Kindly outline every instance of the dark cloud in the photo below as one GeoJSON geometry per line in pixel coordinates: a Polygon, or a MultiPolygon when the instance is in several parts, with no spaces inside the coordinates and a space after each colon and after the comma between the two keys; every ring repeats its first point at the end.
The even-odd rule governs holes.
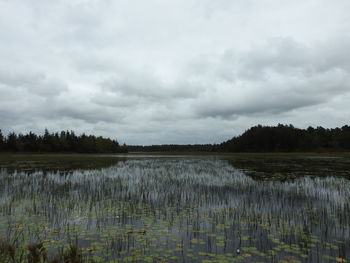
{"type": "Polygon", "coordinates": [[[350,72],[349,68],[350,62],[342,59],[335,59],[342,57],[334,53],[347,55],[345,47],[334,50],[331,42],[315,49],[304,46],[291,39],[277,39],[268,41],[268,44],[234,56],[229,50],[223,55],[210,71],[218,73],[212,84],[217,89],[212,89],[197,103],[195,108],[200,117],[208,116],[228,118],[236,115],[249,114],[276,114],[299,108],[325,103],[335,97],[350,91],[350,72]],[[233,78],[227,78],[230,73],[233,78]]]}
{"type": "Polygon", "coordinates": [[[350,2],[346,0],[329,1],[325,0],[296,1],[278,0],[221,0],[213,2],[209,0],[139,1],[60,0],[52,2],[29,0],[0,1],[0,128],[6,131],[26,132],[30,129],[40,133],[45,127],[54,130],[68,129],[112,137],[128,143],[194,143],[219,142],[243,131],[248,127],[260,123],[265,124],[292,123],[298,126],[317,125],[331,126],[342,125],[349,119],[350,87],[350,20],[348,13],[350,2]]]}
{"type": "Polygon", "coordinates": [[[122,116],[105,108],[98,107],[89,105],[85,105],[85,107],[80,107],[80,108],[71,105],[64,107],[58,107],[54,113],[58,118],[63,117],[77,120],[81,120],[89,124],[96,124],[102,122],[115,122],[122,123],[122,116]]]}
{"type": "Polygon", "coordinates": [[[8,70],[0,70],[0,85],[9,89],[17,88],[22,90],[28,93],[35,94],[40,96],[47,97],[57,96],[63,92],[67,91],[67,87],[65,83],[57,79],[48,77],[43,74],[38,73],[20,72],[16,72],[8,70]]]}
{"type": "Polygon", "coordinates": [[[185,82],[170,83],[166,83],[154,76],[150,73],[144,73],[129,71],[116,76],[109,79],[102,84],[102,88],[108,92],[120,94],[127,97],[139,97],[143,98],[147,100],[155,100],[155,101],[192,98],[197,97],[196,90],[190,88],[185,82]]]}

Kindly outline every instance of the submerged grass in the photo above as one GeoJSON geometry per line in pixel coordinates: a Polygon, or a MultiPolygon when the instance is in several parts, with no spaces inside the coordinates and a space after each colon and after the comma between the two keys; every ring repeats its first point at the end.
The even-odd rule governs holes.
{"type": "Polygon", "coordinates": [[[76,245],[70,244],[68,248],[60,254],[52,256],[53,255],[48,255],[46,248],[43,243],[30,244],[25,248],[19,248],[15,245],[5,241],[0,241],[0,262],[5,263],[16,262],[39,263],[82,263],[86,261],[83,258],[80,249],[76,245]]]}
{"type": "MultiPolygon", "coordinates": [[[[245,161],[208,156],[176,157],[137,158],[120,160],[99,169],[88,169],[84,165],[80,169],[64,167],[64,162],[57,169],[43,169],[44,163],[29,171],[5,166],[0,170],[0,236],[4,242],[0,244],[0,254],[15,262],[34,262],[28,260],[38,259],[44,262],[110,262],[304,262],[346,262],[350,257],[350,181],[345,177],[317,175],[317,171],[328,172],[324,169],[314,170],[312,176],[301,176],[303,171],[308,171],[310,162],[316,167],[325,164],[315,163],[313,159],[299,162],[275,160],[276,168],[292,165],[291,170],[296,171],[293,164],[299,164],[298,173],[292,180],[258,180],[246,173],[261,173],[253,158],[245,161]]],[[[280,168],[281,178],[286,171],[280,168]]],[[[50,167],[54,161],[47,162],[50,167]]]]}

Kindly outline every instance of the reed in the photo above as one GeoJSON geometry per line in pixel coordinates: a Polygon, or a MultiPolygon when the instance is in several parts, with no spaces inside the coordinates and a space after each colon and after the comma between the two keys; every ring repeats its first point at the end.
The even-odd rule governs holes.
{"type": "MultiPolygon", "coordinates": [[[[3,167],[0,171],[0,236],[7,242],[0,243],[0,257],[11,262],[166,262],[308,262],[344,260],[350,258],[350,205],[350,182],[346,177],[304,174],[300,176],[301,170],[308,171],[308,167],[299,167],[298,176],[292,177],[281,168],[280,180],[271,175],[271,180],[257,178],[265,171],[254,166],[242,166],[242,161],[236,166],[234,161],[212,156],[165,157],[133,158],[118,161],[112,165],[93,169],[64,167],[60,169],[43,169],[43,162],[36,169],[24,170],[3,167]]],[[[288,158],[284,158],[284,165],[288,166],[288,158]]],[[[255,161],[246,159],[247,164],[255,161]]],[[[304,163],[314,162],[309,160],[304,163]]]]}

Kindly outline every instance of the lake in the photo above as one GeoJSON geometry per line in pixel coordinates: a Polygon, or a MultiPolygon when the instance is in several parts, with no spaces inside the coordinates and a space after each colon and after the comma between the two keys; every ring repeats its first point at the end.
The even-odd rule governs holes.
{"type": "Polygon", "coordinates": [[[292,262],[345,262],[350,259],[350,158],[346,155],[333,156],[314,154],[244,154],[224,155],[131,154],[127,155],[22,155],[0,156],[0,241],[13,244],[16,249],[14,257],[16,261],[10,261],[11,255],[0,246],[0,260],[11,262],[26,262],[27,245],[41,243],[49,258],[67,249],[71,243],[77,246],[86,262],[292,262]]]}

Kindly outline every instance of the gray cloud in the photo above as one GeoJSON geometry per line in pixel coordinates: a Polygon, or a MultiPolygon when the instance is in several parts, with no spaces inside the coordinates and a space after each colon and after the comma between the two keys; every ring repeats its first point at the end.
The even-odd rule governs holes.
{"type": "Polygon", "coordinates": [[[350,72],[349,68],[350,60],[336,59],[341,58],[340,54],[347,56],[345,47],[333,49],[333,43],[328,43],[316,49],[309,48],[297,43],[291,39],[277,39],[268,41],[268,44],[234,56],[229,50],[207,71],[216,72],[216,78],[212,78],[215,89],[210,89],[196,105],[197,112],[201,117],[210,116],[229,117],[234,115],[264,113],[279,113],[299,108],[327,102],[340,94],[344,94],[350,91],[350,72]]]}
{"type": "Polygon", "coordinates": [[[45,127],[54,130],[68,129],[112,137],[128,143],[197,143],[218,142],[231,137],[258,123],[266,124],[291,123],[301,127],[312,125],[336,126],[345,124],[349,118],[350,88],[350,19],[348,13],[350,2],[346,0],[329,1],[325,0],[296,1],[278,0],[211,1],[207,0],[139,1],[60,0],[48,3],[35,0],[0,0],[0,128],[7,131],[26,132],[30,130],[41,132],[45,127]]]}
{"type": "Polygon", "coordinates": [[[66,117],[72,119],[78,120],[82,120],[87,123],[92,124],[96,124],[102,122],[113,122],[117,121],[122,124],[122,117],[119,113],[113,112],[105,108],[87,105],[84,107],[79,108],[69,105],[70,106],[63,107],[59,107],[57,108],[55,113],[54,114],[59,117],[66,117]]]}
{"type": "Polygon", "coordinates": [[[63,92],[67,91],[67,87],[65,83],[57,79],[53,78],[49,78],[44,75],[39,73],[19,72],[0,70],[0,85],[5,86],[9,88],[17,88],[25,90],[26,92],[46,97],[47,96],[56,96],[63,92]]]}
{"type": "Polygon", "coordinates": [[[196,90],[189,88],[189,85],[183,81],[183,82],[178,81],[177,83],[165,83],[151,74],[141,74],[137,72],[130,71],[125,74],[114,77],[108,80],[102,84],[103,89],[113,93],[119,93],[125,96],[132,96],[139,97],[152,100],[157,100],[168,99],[166,100],[192,98],[196,97],[196,90]]]}

